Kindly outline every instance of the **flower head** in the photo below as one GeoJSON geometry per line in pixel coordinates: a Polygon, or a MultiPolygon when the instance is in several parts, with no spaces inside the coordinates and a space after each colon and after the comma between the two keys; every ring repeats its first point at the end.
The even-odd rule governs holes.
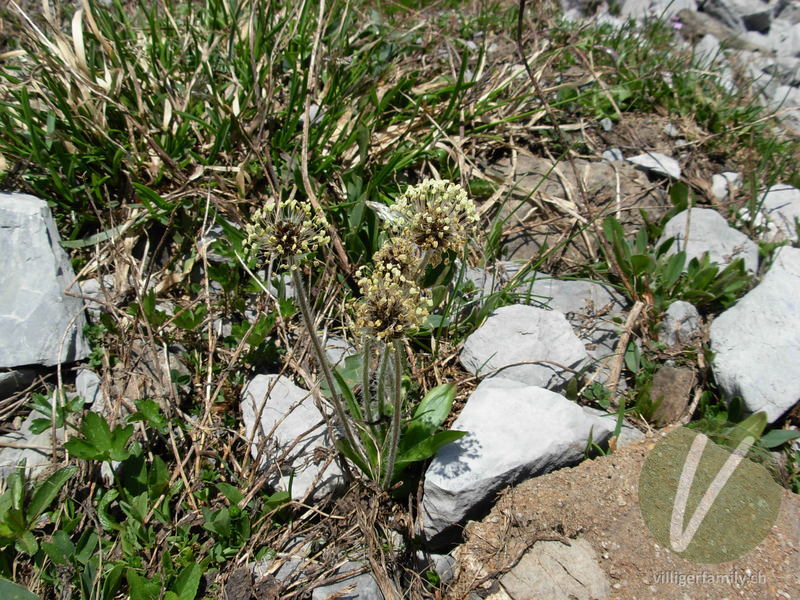
{"type": "Polygon", "coordinates": [[[312,208],[309,203],[291,198],[287,200],[270,201],[254,212],[251,222],[246,225],[247,245],[259,252],[270,256],[283,266],[287,266],[291,259],[314,252],[321,245],[328,243],[330,239],[325,232],[326,221],[322,215],[312,215],[312,208]]]}
{"type": "Polygon", "coordinates": [[[359,279],[358,283],[362,296],[356,306],[356,319],[355,326],[359,333],[365,333],[383,341],[387,341],[397,338],[418,328],[428,315],[428,298],[416,284],[403,275],[400,268],[387,266],[377,263],[371,274],[367,275],[362,268],[358,273],[359,279]]]}
{"type": "Polygon", "coordinates": [[[373,255],[373,260],[376,269],[391,270],[397,269],[402,276],[413,279],[419,269],[422,258],[419,247],[406,237],[398,236],[394,236],[373,255]]]}
{"type": "Polygon", "coordinates": [[[441,252],[462,247],[470,236],[476,232],[479,218],[475,206],[461,186],[446,181],[428,179],[417,185],[408,188],[394,206],[392,211],[399,216],[395,227],[403,237],[407,237],[425,251],[430,250],[441,252]]]}

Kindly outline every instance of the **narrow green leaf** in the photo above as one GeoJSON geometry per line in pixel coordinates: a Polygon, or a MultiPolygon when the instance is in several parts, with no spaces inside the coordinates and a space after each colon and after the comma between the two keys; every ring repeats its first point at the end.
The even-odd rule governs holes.
{"type": "Polygon", "coordinates": [[[439,432],[402,453],[397,460],[397,467],[404,467],[411,463],[427,459],[435,455],[438,450],[443,446],[456,441],[466,435],[465,431],[450,431],[439,432]]]}
{"type": "Polygon", "coordinates": [[[800,439],[800,431],[775,429],[762,436],[760,442],[763,447],[770,449],[778,447],[790,441],[800,439]]]}
{"type": "Polygon", "coordinates": [[[426,427],[432,433],[439,427],[450,414],[456,391],[456,386],[452,384],[443,384],[430,390],[422,400],[416,409],[413,416],[413,420],[426,427]]]}

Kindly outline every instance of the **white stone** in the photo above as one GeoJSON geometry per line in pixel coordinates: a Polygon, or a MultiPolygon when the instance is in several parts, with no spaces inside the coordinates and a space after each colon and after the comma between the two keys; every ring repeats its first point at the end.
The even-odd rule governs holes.
{"type": "Polygon", "coordinates": [[[343,474],[335,459],[320,473],[326,460],[315,456],[315,449],[320,448],[333,452],[333,445],[328,434],[324,418],[308,392],[297,386],[283,375],[256,375],[245,387],[242,393],[241,407],[247,439],[252,437],[251,454],[256,459],[262,446],[261,465],[276,463],[281,476],[272,484],[286,491],[293,472],[292,491],[293,499],[302,499],[308,494],[318,497],[334,492],[343,484],[343,474]],[[257,424],[257,416],[260,411],[261,415],[257,424]]]}
{"type": "Polygon", "coordinates": [[[59,235],[50,210],[43,200],[23,194],[0,194],[0,282],[0,369],[36,364],[51,366],[61,362],[72,362],[88,357],[89,349],[83,335],[84,320],[82,300],[63,294],[75,277],[68,257],[59,244],[59,235]]]}
{"type": "Polygon", "coordinates": [[[797,222],[800,217],[800,190],[786,184],[776,184],[759,194],[759,201],[762,213],[765,213],[769,221],[773,226],[763,233],[762,238],[766,241],[780,241],[785,240],[798,241],[797,222]]]}
{"type": "Polygon", "coordinates": [[[744,234],[728,225],[727,221],[714,209],[695,208],[678,213],[668,221],[659,240],[659,245],[672,237],[676,238],[668,253],[673,254],[682,250],[686,252],[687,264],[693,258],[699,258],[707,251],[711,261],[723,267],[738,258],[743,258],[747,271],[756,272],[758,268],[758,247],[744,234]]]}
{"type": "MultiPolygon", "coordinates": [[[[313,589],[311,596],[312,600],[383,600],[384,597],[372,573],[368,570],[365,572],[340,581],[313,589]]],[[[337,570],[337,574],[343,574],[360,570],[364,565],[353,561],[349,561],[337,570]]]]}
{"type": "Polygon", "coordinates": [[[603,158],[608,162],[620,161],[624,160],[624,156],[621,150],[617,148],[612,148],[607,150],[602,153],[603,158]]]}
{"type": "Polygon", "coordinates": [[[728,197],[729,190],[738,190],[741,186],[741,176],[739,173],[729,172],[723,172],[723,173],[713,175],[711,188],[712,194],[717,200],[722,201],[728,197]]]}
{"type": "Polygon", "coordinates": [[[577,338],[563,313],[525,305],[518,304],[500,308],[493,312],[481,326],[467,338],[460,356],[460,362],[469,372],[479,376],[485,376],[499,369],[495,376],[560,391],[574,374],[568,369],[578,369],[588,356],[583,343],[577,338]],[[521,362],[530,362],[537,361],[530,364],[514,364],[521,362]]]}
{"type": "Polygon", "coordinates": [[[344,361],[348,357],[356,353],[356,349],[350,342],[343,338],[334,336],[327,338],[324,345],[324,351],[327,359],[333,366],[338,365],[344,361]]]}
{"type": "Polygon", "coordinates": [[[609,439],[615,425],[614,419],[599,417],[584,410],[577,404],[552,391],[510,380],[496,378],[483,381],[472,394],[451,429],[468,432],[466,436],[441,448],[426,471],[422,509],[423,532],[434,546],[447,541],[456,526],[493,499],[498,491],[525,479],[576,463],[583,457],[590,436],[595,443],[602,444],[609,439]]]}
{"type": "MultiPolygon", "coordinates": [[[[534,273],[530,279],[526,279],[515,291],[518,296],[521,294],[528,304],[545,307],[563,313],[573,328],[576,335],[585,345],[588,355],[596,361],[603,361],[614,355],[619,337],[618,333],[620,326],[612,320],[622,314],[627,304],[626,299],[607,284],[586,280],[567,280],[557,279],[543,273],[534,273]]],[[[601,383],[605,379],[600,377],[601,383]]]]}
{"type": "Polygon", "coordinates": [[[38,374],[38,370],[33,368],[22,368],[18,369],[4,370],[0,371],[0,399],[4,399],[25,388],[33,382],[38,374]]]}
{"type": "MultiPolygon", "coordinates": [[[[35,419],[47,417],[35,411],[29,414],[18,431],[9,433],[0,437],[0,443],[27,446],[23,448],[8,446],[4,447],[0,446],[0,479],[4,479],[17,470],[21,461],[25,461],[25,468],[26,478],[37,478],[41,475],[45,475],[51,462],[52,434],[53,429],[49,428],[38,434],[31,433],[30,427],[35,419]]],[[[63,429],[57,429],[56,434],[56,441],[63,442],[63,429]]]]}
{"type": "Polygon", "coordinates": [[[668,346],[673,346],[690,343],[695,335],[700,332],[702,324],[698,310],[691,304],[684,301],[675,301],[670,305],[666,311],[658,333],[660,341],[668,346]]]}
{"type": "Polygon", "coordinates": [[[501,576],[500,582],[511,598],[518,599],[537,598],[555,600],[604,600],[611,596],[611,586],[608,577],[599,563],[598,556],[591,544],[582,537],[571,541],[569,545],[556,541],[537,541],[513,567],[510,571],[501,576]]]}
{"type": "Polygon", "coordinates": [[[715,64],[720,56],[721,49],[719,40],[711,34],[707,34],[694,46],[694,57],[699,67],[704,69],[710,67],[715,64]]]}
{"type": "Polygon", "coordinates": [[[717,382],[727,397],[740,396],[750,412],[765,411],[769,421],[773,422],[793,406],[800,397],[800,291],[800,248],[783,247],[778,250],[773,264],[761,282],[734,305],[716,318],[710,328],[711,349],[714,353],[712,366],[717,382]]]}
{"type": "Polygon", "coordinates": [[[108,407],[106,406],[105,397],[100,387],[101,383],[100,379],[95,372],[88,369],[81,369],[75,379],[76,392],[78,396],[82,398],[86,404],[90,405],[90,410],[102,414],[107,414],[108,407]]]}
{"type": "Polygon", "coordinates": [[[620,3],[620,16],[626,19],[629,18],[641,20],[648,18],[652,18],[669,19],[680,11],[685,9],[692,10],[697,10],[697,2],[694,0],[624,0],[620,3]]]}
{"type": "Polygon", "coordinates": [[[630,162],[647,170],[667,176],[677,180],[681,175],[681,169],[679,164],[675,159],[660,153],[654,152],[648,152],[626,159],[630,162]]]}

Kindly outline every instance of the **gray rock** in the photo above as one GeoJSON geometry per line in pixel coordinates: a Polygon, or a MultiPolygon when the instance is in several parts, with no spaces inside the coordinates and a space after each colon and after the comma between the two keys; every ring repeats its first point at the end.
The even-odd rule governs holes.
{"type": "Polygon", "coordinates": [[[280,473],[280,478],[270,483],[284,490],[288,489],[290,476],[294,473],[291,493],[294,499],[302,499],[308,494],[318,497],[334,492],[343,485],[343,473],[334,459],[321,474],[326,460],[315,456],[315,449],[320,447],[329,450],[333,448],[323,416],[307,391],[296,386],[288,379],[279,375],[256,375],[245,387],[242,393],[241,410],[248,440],[252,437],[251,454],[256,459],[262,446],[261,463],[275,462],[280,473]],[[261,415],[257,424],[256,419],[261,410],[261,415]]]}
{"type": "Polygon", "coordinates": [[[453,290],[457,290],[458,297],[462,300],[465,311],[464,315],[469,311],[471,307],[482,305],[487,298],[500,289],[507,280],[506,274],[495,270],[488,270],[481,267],[468,267],[464,269],[461,279],[456,278],[452,283],[453,290]]]}
{"type": "Polygon", "coordinates": [[[764,35],[752,32],[748,33],[748,37],[754,36],[758,36],[758,43],[774,53],[778,57],[787,57],[800,56],[800,24],[796,23],[793,24],[782,19],[778,19],[773,21],[769,31],[764,35]]]}
{"type": "Polygon", "coordinates": [[[417,568],[421,571],[432,570],[439,576],[441,583],[447,583],[452,580],[455,575],[456,565],[456,559],[452,556],[448,554],[442,554],[428,553],[420,550],[416,552],[417,568]]]}
{"type": "Polygon", "coordinates": [[[537,599],[560,600],[604,600],[611,596],[611,586],[607,576],[599,563],[597,554],[590,543],[581,537],[570,541],[570,546],[558,541],[537,541],[510,571],[501,577],[500,582],[507,594],[515,600],[537,599]]]}
{"type": "Polygon", "coordinates": [[[20,368],[0,371],[0,400],[8,397],[30,385],[35,379],[38,373],[37,369],[31,368],[20,368]]]}
{"type": "Polygon", "coordinates": [[[663,129],[665,134],[671,137],[679,137],[680,133],[678,129],[671,123],[667,122],[663,129]]]}
{"type": "Polygon", "coordinates": [[[771,226],[762,237],[765,241],[777,241],[788,240],[793,242],[798,240],[798,227],[797,223],[800,218],[800,190],[786,184],[777,184],[762,192],[758,197],[762,212],[766,215],[771,226]]]}
{"type": "MultiPolygon", "coordinates": [[[[26,478],[33,479],[45,474],[51,461],[52,435],[52,429],[47,429],[41,433],[35,434],[31,432],[30,428],[34,420],[45,416],[37,412],[31,412],[22,424],[19,430],[0,437],[0,441],[4,444],[13,444],[25,447],[0,447],[0,479],[5,479],[17,470],[21,461],[25,461],[25,468],[26,478]]],[[[55,439],[59,442],[63,441],[63,429],[57,429],[55,439]]]]}
{"type": "Polygon", "coordinates": [[[699,258],[707,251],[711,260],[724,267],[737,258],[743,258],[747,271],[756,272],[758,268],[758,247],[744,234],[729,226],[726,220],[714,209],[695,208],[681,212],[670,219],[665,226],[661,237],[658,243],[660,244],[672,237],[677,238],[670,249],[670,255],[682,250],[686,252],[687,262],[693,258],[699,258]]]}
{"type": "Polygon", "coordinates": [[[786,85],[778,85],[775,89],[769,101],[769,106],[775,110],[780,112],[780,117],[784,124],[797,130],[800,131],[800,88],[786,85]]]}
{"type": "Polygon", "coordinates": [[[722,172],[724,173],[712,175],[711,193],[716,199],[721,201],[727,198],[730,190],[738,190],[741,186],[741,176],[739,173],[731,172],[722,172]]]}
{"type": "Polygon", "coordinates": [[[666,309],[659,331],[659,341],[668,346],[685,345],[691,343],[696,335],[701,332],[702,322],[699,313],[693,305],[684,301],[675,301],[666,309]]]}
{"type": "Polygon", "coordinates": [[[716,318],[710,328],[711,348],[715,355],[712,366],[717,382],[727,397],[740,396],[750,412],[765,411],[770,422],[774,422],[800,399],[800,286],[800,248],[783,247],[778,250],[773,264],[761,282],[734,305],[716,318]]]}
{"type": "Polygon", "coordinates": [[[356,353],[356,348],[344,338],[333,336],[327,338],[324,345],[324,350],[327,360],[333,365],[337,365],[345,360],[344,359],[356,353]]]}
{"type": "Polygon", "coordinates": [[[673,179],[680,179],[681,173],[681,168],[676,160],[663,154],[655,152],[648,152],[626,159],[630,162],[646,170],[667,176],[673,179]]]}
{"type": "Polygon", "coordinates": [[[289,556],[278,559],[272,558],[261,559],[252,565],[252,572],[256,581],[267,576],[271,576],[280,582],[284,582],[290,578],[297,570],[305,566],[308,561],[305,557],[289,556]]]}
{"type": "MultiPolygon", "coordinates": [[[[623,421],[616,443],[617,449],[624,447],[645,437],[645,433],[623,421]]],[[[616,423],[617,415],[597,408],[585,406],[583,409],[587,414],[609,421],[612,432],[616,429],[616,423]]]]}
{"type": "Polygon", "coordinates": [[[553,278],[545,274],[536,273],[532,276],[515,289],[517,294],[523,293],[526,303],[537,305],[564,313],[579,339],[584,343],[588,354],[593,360],[604,361],[616,352],[619,325],[612,320],[623,312],[627,304],[627,300],[608,285],[586,280],[562,280],[553,278]]]}
{"type": "Polygon", "coordinates": [[[772,16],[772,8],[760,0],[706,0],[702,7],[704,12],[715,17],[732,29],[765,32],[769,30],[772,16]]]}
{"type": "Polygon", "coordinates": [[[68,257],[59,244],[59,235],[50,210],[43,200],[23,194],[0,194],[0,254],[3,258],[0,268],[0,337],[0,369],[37,364],[49,366],[62,362],[72,362],[88,357],[89,349],[82,332],[85,324],[82,300],[63,294],[75,277],[68,257]]]}
{"type": "Polygon", "coordinates": [[[624,424],[621,429],[617,441],[617,448],[619,449],[636,442],[644,438],[645,434],[637,428],[624,424]]]}
{"type": "Polygon", "coordinates": [[[721,49],[719,40],[711,34],[707,34],[694,46],[694,57],[698,67],[705,69],[717,62],[720,55],[721,49]]]}
{"type": "Polygon", "coordinates": [[[697,10],[697,3],[695,0],[624,0],[620,2],[620,16],[627,20],[628,18],[641,20],[654,17],[664,19],[668,19],[682,10],[697,10]]]}
{"type": "Polygon", "coordinates": [[[560,391],[572,376],[570,369],[578,369],[587,358],[586,349],[574,333],[563,313],[518,304],[497,309],[480,327],[467,338],[460,356],[460,361],[467,371],[476,375],[485,375],[499,369],[495,376],[560,391]],[[524,361],[543,361],[535,364],[513,364],[524,361]]]}
{"type": "Polygon", "coordinates": [[[778,79],[783,84],[794,87],[800,83],[800,58],[792,56],[777,56],[765,66],[764,71],[778,79]]]}
{"type": "Polygon", "coordinates": [[[624,156],[622,152],[619,148],[612,148],[602,152],[603,159],[609,162],[621,161],[624,160],[624,156]]]}
{"type": "Polygon", "coordinates": [[[607,117],[601,119],[599,123],[601,128],[604,130],[602,131],[608,132],[612,130],[613,128],[613,123],[611,119],[607,117]]]}
{"type": "Polygon", "coordinates": [[[606,443],[614,428],[614,420],[588,413],[578,405],[551,391],[510,380],[496,378],[483,381],[471,395],[451,429],[468,432],[466,436],[441,448],[426,471],[422,509],[423,532],[433,547],[448,541],[459,524],[489,503],[498,491],[525,479],[576,463],[582,458],[589,436],[598,444],[606,443]]]}
{"type": "Polygon", "coordinates": [[[101,383],[100,379],[95,372],[88,369],[81,369],[76,377],[75,381],[76,391],[77,395],[83,399],[85,403],[90,405],[90,410],[102,414],[107,414],[107,408],[104,395],[100,387],[101,383]]]}
{"type": "MultiPolygon", "coordinates": [[[[341,581],[327,585],[318,587],[313,590],[311,596],[312,600],[336,599],[341,600],[383,600],[384,597],[373,575],[369,571],[347,578],[341,581]]],[[[361,569],[363,565],[354,561],[349,561],[337,570],[337,574],[343,574],[361,569]]]]}
{"type": "Polygon", "coordinates": [[[84,302],[88,313],[94,320],[98,319],[101,313],[107,311],[106,305],[108,301],[113,301],[113,277],[109,275],[105,275],[102,282],[97,278],[92,278],[78,282],[78,291],[81,296],[84,296],[84,302]]]}

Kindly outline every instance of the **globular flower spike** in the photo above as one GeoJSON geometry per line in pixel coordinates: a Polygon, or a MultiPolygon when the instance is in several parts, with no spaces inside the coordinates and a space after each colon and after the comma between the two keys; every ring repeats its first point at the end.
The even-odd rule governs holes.
{"type": "Polygon", "coordinates": [[[479,218],[474,203],[469,199],[465,190],[460,186],[449,181],[427,179],[415,186],[409,187],[391,209],[397,217],[394,227],[399,236],[408,238],[424,251],[443,252],[452,249],[461,249],[469,238],[476,234],[479,218]]]}
{"type": "Polygon", "coordinates": [[[355,308],[355,327],[358,332],[386,342],[399,338],[417,329],[427,317],[429,313],[429,300],[415,282],[407,278],[397,266],[392,267],[377,263],[373,271],[368,276],[362,268],[358,273],[358,284],[362,296],[355,308]]]}
{"type": "Polygon", "coordinates": [[[330,242],[330,238],[326,233],[326,221],[322,215],[313,215],[311,206],[308,202],[298,201],[292,197],[286,200],[270,200],[254,212],[250,223],[246,224],[247,245],[261,254],[271,257],[282,268],[296,268],[298,258],[315,252],[319,246],[330,242]]]}
{"type": "Polygon", "coordinates": [[[373,255],[373,261],[376,269],[391,270],[398,270],[401,276],[412,279],[417,275],[420,268],[422,259],[422,255],[419,247],[406,237],[394,236],[373,255]]]}

